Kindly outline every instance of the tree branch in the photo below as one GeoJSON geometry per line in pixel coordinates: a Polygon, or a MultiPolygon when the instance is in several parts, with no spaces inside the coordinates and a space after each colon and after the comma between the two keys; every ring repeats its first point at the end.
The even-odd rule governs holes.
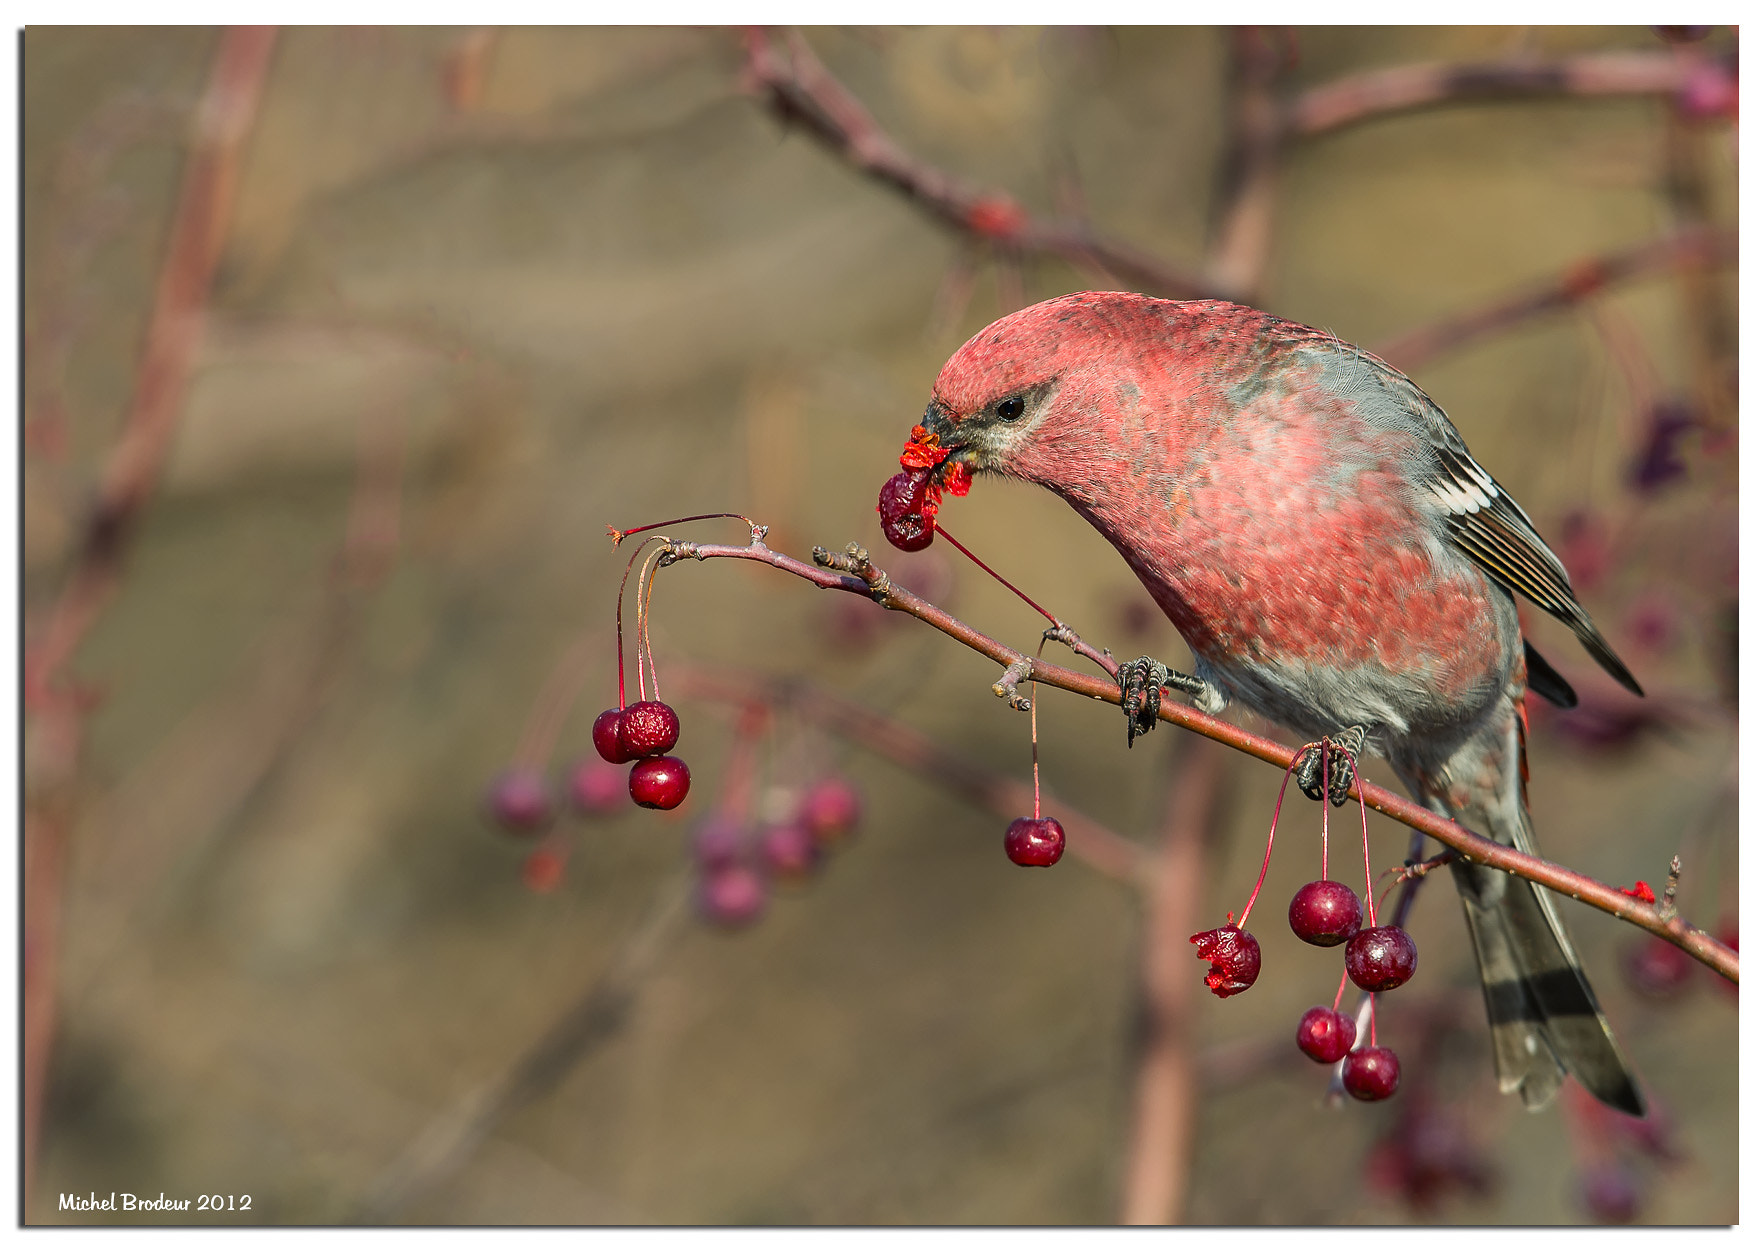
{"type": "MultiPolygon", "coordinates": [[[[742,559],[763,562],[821,587],[869,596],[886,609],[907,612],[1005,667],[1016,666],[1030,680],[1109,703],[1119,703],[1119,690],[1113,682],[1061,667],[1012,649],[896,585],[870,561],[866,551],[852,543],[843,554],[815,548],[818,569],[766,548],[758,531],[746,547],[670,541],[664,565],[683,559],[742,559]]],[[[1738,953],[1679,919],[1666,920],[1656,908],[1565,867],[1523,853],[1475,833],[1385,789],[1361,781],[1350,791],[1376,810],[1451,847],[1471,861],[1514,874],[1617,917],[1669,941],[1738,984],[1738,953]]],[[[1162,703],[1158,718],[1280,767],[1290,767],[1296,756],[1292,749],[1168,699],[1162,703]]]]}
{"type": "Polygon", "coordinates": [[[1594,53],[1547,61],[1528,56],[1480,63],[1430,63],[1393,67],[1350,77],[1300,93],[1285,108],[1283,131],[1287,140],[1313,137],[1393,114],[1459,102],[1544,96],[1675,95],[1688,83],[1699,62],[1663,52],[1594,53]]]}
{"type": "Polygon", "coordinates": [[[1224,293],[1214,284],[1125,243],[1098,236],[1086,227],[1033,217],[1006,192],[976,189],[904,151],[814,54],[798,32],[788,31],[789,53],[782,56],[766,30],[750,26],[746,32],[746,82],[766,98],[774,113],[786,124],[800,128],[863,173],[888,186],[943,225],[1008,252],[1048,254],[1142,287],[1149,292],[1175,298],[1222,297],[1224,293]]]}
{"type": "Polygon", "coordinates": [[[1683,267],[1737,262],[1739,233],[1732,229],[1697,227],[1602,255],[1584,258],[1567,267],[1555,278],[1517,290],[1481,306],[1404,333],[1379,346],[1375,353],[1396,367],[1410,371],[1439,354],[1541,314],[1574,306],[1622,281],[1668,272],[1683,267]]]}

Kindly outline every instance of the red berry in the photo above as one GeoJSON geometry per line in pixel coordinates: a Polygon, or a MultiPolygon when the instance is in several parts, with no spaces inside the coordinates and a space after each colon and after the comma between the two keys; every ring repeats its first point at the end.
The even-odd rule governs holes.
{"type": "Polygon", "coordinates": [[[800,808],[800,820],[817,841],[824,843],[834,842],[852,831],[861,817],[861,801],[856,789],[841,777],[826,777],[814,783],[803,797],[800,808]]]}
{"type": "Polygon", "coordinates": [[[552,800],[544,779],[535,769],[515,768],[502,773],[492,784],[486,796],[486,809],[492,819],[510,833],[525,834],[536,832],[549,824],[552,818],[552,800]]]}
{"type": "Polygon", "coordinates": [[[665,755],[638,761],[632,768],[629,780],[629,792],[633,801],[642,807],[666,810],[677,807],[686,798],[690,783],[690,773],[684,762],[677,757],[665,755]]]}
{"type": "Polygon", "coordinates": [[[529,854],[522,868],[522,879],[527,888],[536,893],[549,893],[555,890],[562,881],[568,856],[558,848],[551,846],[541,846],[529,854]]]}
{"type": "Polygon", "coordinates": [[[1696,964],[1692,957],[1674,944],[1653,936],[1645,936],[1624,955],[1622,964],[1626,980],[1638,993],[1655,998],[1669,998],[1685,987],[1693,974],[1696,964]]]}
{"type": "Polygon", "coordinates": [[[1021,817],[1011,822],[1007,829],[1004,844],[1008,857],[1018,866],[1052,866],[1062,857],[1066,838],[1062,826],[1055,819],[1021,817]]]}
{"type": "Polygon", "coordinates": [[[618,745],[630,759],[658,756],[670,751],[678,740],[680,727],[678,716],[670,706],[663,702],[651,700],[632,704],[625,708],[618,729],[618,745]]]}
{"type": "Polygon", "coordinates": [[[1343,1084],[1349,1094],[1362,1101],[1378,1101],[1389,1097],[1396,1092],[1400,1082],[1400,1067],[1395,1053],[1386,1047],[1372,1046],[1348,1052],[1342,1073],[1343,1084]]]}
{"type": "Polygon", "coordinates": [[[1255,937],[1232,924],[1190,936],[1189,941],[1198,946],[1197,957],[1210,962],[1211,968],[1204,979],[1208,989],[1218,997],[1225,998],[1249,989],[1258,976],[1261,963],[1259,944],[1255,937]]]}
{"type": "Polygon", "coordinates": [[[816,868],[820,854],[820,847],[811,833],[801,823],[790,823],[775,826],[765,831],[760,837],[760,847],[767,866],[775,877],[787,879],[800,879],[809,875],[816,868]]]}
{"type": "Polygon", "coordinates": [[[757,920],[765,911],[768,899],[764,879],[751,869],[740,864],[710,871],[701,880],[698,893],[698,907],[704,918],[720,926],[732,928],[744,926],[757,920]]]}
{"type": "Polygon", "coordinates": [[[1303,940],[1316,946],[1329,947],[1338,945],[1353,937],[1361,929],[1362,917],[1360,901],[1352,889],[1336,881],[1325,879],[1306,884],[1295,894],[1289,907],[1289,922],[1294,933],[1303,940]]]}
{"type": "Polygon", "coordinates": [[[601,815],[616,810],[625,797],[627,782],[622,769],[595,756],[588,756],[578,762],[569,777],[569,795],[576,808],[585,815],[601,815]]]}
{"type": "Polygon", "coordinates": [[[592,737],[596,750],[603,759],[612,764],[624,764],[634,758],[620,745],[619,732],[624,713],[621,708],[610,708],[599,714],[593,724],[592,737]]]}
{"type": "Polygon", "coordinates": [[[747,858],[747,839],[745,831],[737,821],[720,813],[709,816],[698,826],[692,841],[692,854],[699,865],[708,873],[741,863],[747,858]]]}
{"type": "Polygon", "coordinates": [[[1414,973],[1418,958],[1416,947],[1406,932],[1394,926],[1380,926],[1362,931],[1349,940],[1344,954],[1348,977],[1361,989],[1377,992],[1396,988],[1407,982],[1414,973]]]}
{"type": "Polygon", "coordinates": [[[933,524],[923,516],[929,482],[929,473],[902,471],[889,479],[879,492],[878,507],[883,533],[892,546],[904,551],[919,551],[930,545],[934,536],[933,524]]]}
{"type": "Polygon", "coordinates": [[[1306,1011],[1301,1019],[1297,1034],[1297,1046],[1310,1058],[1320,1063],[1333,1064],[1349,1053],[1356,1038],[1357,1028],[1353,1018],[1327,1007],[1317,1006],[1306,1011]]]}

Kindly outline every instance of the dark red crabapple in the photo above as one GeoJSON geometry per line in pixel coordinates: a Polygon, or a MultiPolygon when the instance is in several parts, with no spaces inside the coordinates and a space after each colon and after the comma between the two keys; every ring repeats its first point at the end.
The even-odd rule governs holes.
{"type": "Polygon", "coordinates": [[[765,862],[773,876],[784,879],[800,879],[809,876],[818,864],[821,848],[811,833],[800,823],[793,822],[773,826],[763,832],[760,838],[760,849],[765,862]]]}
{"type": "Polygon", "coordinates": [[[593,723],[592,738],[597,752],[606,761],[613,764],[627,763],[634,757],[625,751],[619,741],[619,732],[624,713],[622,708],[609,708],[598,715],[593,723]]]}
{"type": "Polygon", "coordinates": [[[1197,946],[1197,957],[1210,962],[1211,967],[1204,979],[1207,987],[1216,997],[1225,998],[1247,990],[1259,975],[1261,960],[1259,941],[1233,924],[1191,935],[1189,941],[1197,946]]]}
{"type": "Polygon", "coordinates": [[[747,857],[748,851],[746,833],[739,822],[721,813],[712,813],[698,826],[692,838],[692,855],[701,868],[707,873],[742,863],[747,857]]]}
{"type": "Polygon", "coordinates": [[[568,786],[570,799],[579,812],[589,815],[603,815],[618,809],[627,795],[627,780],[623,769],[596,756],[588,756],[580,760],[571,771],[568,786]]]}
{"type": "Polygon", "coordinates": [[[677,757],[665,755],[641,760],[632,766],[628,786],[631,799],[641,807],[666,810],[677,807],[686,798],[690,783],[690,773],[685,763],[677,757]]]}
{"type": "Polygon", "coordinates": [[[1317,1006],[1306,1011],[1302,1017],[1297,1032],[1298,1048],[1309,1057],[1319,1063],[1332,1064],[1342,1059],[1353,1047],[1357,1031],[1354,1018],[1327,1007],[1317,1006]]]}
{"type": "Polygon", "coordinates": [[[930,545],[934,536],[934,526],[923,515],[929,484],[929,473],[902,471],[886,481],[879,494],[877,507],[884,536],[893,546],[903,551],[919,551],[930,545]]]}
{"type": "Polygon", "coordinates": [[[1289,922],[1294,933],[1308,943],[1322,947],[1336,946],[1352,938],[1361,929],[1362,917],[1360,900],[1353,890],[1339,882],[1326,879],[1311,882],[1301,887],[1289,905],[1289,922]]]}
{"type": "Polygon", "coordinates": [[[517,834],[529,834],[544,828],[552,820],[552,799],[544,778],[537,770],[516,767],[500,774],[492,783],[486,795],[486,808],[490,817],[506,831],[517,834]]]}
{"type": "Polygon", "coordinates": [[[664,702],[650,700],[631,704],[625,708],[618,729],[619,747],[632,759],[664,755],[673,748],[679,738],[680,722],[674,710],[664,702]]]}
{"type": "Polygon", "coordinates": [[[1380,926],[1362,931],[1349,940],[1345,954],[1347,975],[1360,989],[1377,992],[1396,988],[1407,982],[1415,972],[1418,956],[1414,942],[1405,931],[1394,926],[1380,926]]]}
{"type": "Polygon", "coordinates": [[[1394,1052],[1384,1047],[1372,1046],[1350,1051],[1347,1056],[1342,1073],[1343,1084],[1349,1094],[1362,1101],[1380,1101],[1395,1094],[1400,1082],[1400,1065],[1394,1052]]]}
{"type": "Polygon", "coordinates": [[[825,844],[836,841],[854,830],[861,816],[861,801],[855,788],[844,778],[830,776],[813,783],[803,797],[799,810],[801,822],[817,841],[825,844]]]}
{"type": "Polygon", "coordinates": [[[753,923],[764,913],[768,901],[765,880],[752,869],[743,865],[733,865],[708,872],[700,881],[697,898],[700,913],[707,920],[722,927],[737,928],[753,923]]]}
{"type": "Polygon", "coordinates": [[[1013,820],[1007,829],[1004,840],[1005,851],[1012,862],[1020,866],[1052,866],[1062,857],[1066,838],[1062,826],[1055,819],[1022,817],[1013,820]]]}
{"type": "Polygon", "coordinates": [[[1692,957],[1674,944],[1647,934],[1625,953],[1622,962],[1625,979],[1636,992],[1651,998],[1670,998],[1684,988],[1694,973],[1696,964],[1692,957]]]}

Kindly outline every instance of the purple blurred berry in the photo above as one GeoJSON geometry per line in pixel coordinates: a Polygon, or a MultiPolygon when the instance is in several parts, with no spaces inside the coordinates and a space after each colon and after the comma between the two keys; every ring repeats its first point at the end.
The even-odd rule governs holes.
{"type": "Polygon", "coordinates": [[[552,799],[544,778],[537,770],[519,767],[508,770],[498,776],[488,789],[485,801],[487,812],[491,819],[505,830],[515,834],[531,834],[544,828],[552,820],[552,799]]]}
{"type": "Polygon", "coordinates": [[[760,838],[760,849],[767,867],[775,877],[792,880],[804,878],[811,874],[817,866],[820,854],[820,845],[802,824],[793,822],[774,826],[764,831],[760,838]]]}
{"type": "Polygon", "coordinates": [[[764,912],[768,901],[766,885],[760,874],[743,865],[733,865],[708,872],[699,882],[698,905],[701,915],[712,923],[725,928],[739,928],[757,921],[764,912]]]}
{"type": "Polygon", "coordinates": [[[602,815],[618,810],[627,799],[627,779],[624,769],[595,755],[582,758],[570,773],[568,788],[570,799],[579,812],[589,815],[602,815]]]}

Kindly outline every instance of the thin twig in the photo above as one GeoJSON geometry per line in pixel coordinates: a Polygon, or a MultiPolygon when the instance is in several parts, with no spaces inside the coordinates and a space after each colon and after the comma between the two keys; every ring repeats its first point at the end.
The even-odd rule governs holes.
{"type": "MultiPolygon", "coordinates": [[[[1536,858],[1475,833],[1412,802],[1361,779],[1348,792],[1363,797],[1368,806],[1461,852],[1469,861],[1515,874],[1658,935],[1738,984],[1738,953],[1679,919],[1667,922],[1653,909],[1611,887],[1555,863],[1536,858]]],[[[738,559],[762,562],[822,587],[870,597],[887,609],[907,612],[1003,666],[1026,665],[1027,678],[1108,703],[1119,703],[1120,691],[1114,682],[1080,673],[1023,654],[990,637],[896,585],[854,545],[841,554],[815,548],[818,569],[771,550],[757,539],[746,547],[674,542],[674,559],[738,559]]],[[[1169,699],[1161,704],[1159,718],[1285,769],[1293,765],[1294,750],[1169,699]]]]}
{"type": "Polygon", "coordinates": [[[1005,192],[980,190],[907,153],[814,54],[800,34],[789,32],[789,56],[781,54],[770,34],[759,28],[749,28],[746,33],[746,78],[785,123],[800,128],[862,172],[892,188],[936,220],[965,236],[1019,254],[1044,253],[1093,270],[1100,268],[1150,292],[1176,298],[1197,298],[1223,295],[1216,285],[1125,243],[1098,236],[1084,225],[1034,217],[1005,192]]]}
{"type": "Polygon", "coordinates": [[[1687,266],[1735,263],[1738,255],[1738,234],[1736,230],[1698,227],[1570,264],[1557,278],[1525,286],[1481,306],[1399,335],[1376,348],[1376,354],[1396,367],[1411,371],[1435,356],[1544,313],[1571,307],[1623,281],[1668,272],[1687,266]]]}

